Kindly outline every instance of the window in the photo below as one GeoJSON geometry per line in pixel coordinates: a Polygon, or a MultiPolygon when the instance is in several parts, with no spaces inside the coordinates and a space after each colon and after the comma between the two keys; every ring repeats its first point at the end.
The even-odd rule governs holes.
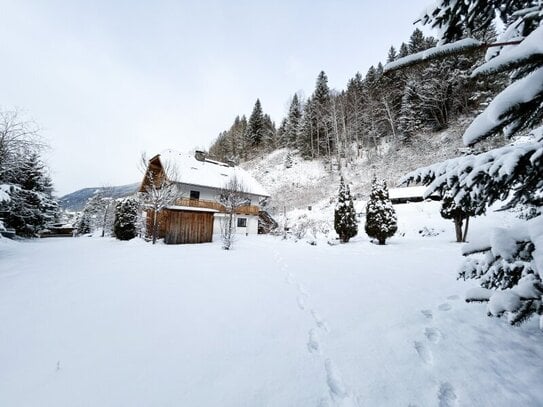
{"type": "Polygon", "coordinates": [[[237,221],[237,227],[243,228],[247,227],[247,218],[238,218],[237,221]]]}
{"type": "Polygon", "coordinates": [[[195,191],[191,190],[190,193],[190,199],[193,200],[199,200],[200,195],[200,191],[195,191]]]}

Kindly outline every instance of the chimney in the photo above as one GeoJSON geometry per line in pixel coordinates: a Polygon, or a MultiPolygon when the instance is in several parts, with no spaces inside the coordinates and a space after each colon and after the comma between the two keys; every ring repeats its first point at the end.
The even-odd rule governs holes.
{"type": "Polygon", "coordinates": [[[195,156],[196,160],[204,162],[206,158],[207,153],[203,151],[195,151],[195,156]]]}

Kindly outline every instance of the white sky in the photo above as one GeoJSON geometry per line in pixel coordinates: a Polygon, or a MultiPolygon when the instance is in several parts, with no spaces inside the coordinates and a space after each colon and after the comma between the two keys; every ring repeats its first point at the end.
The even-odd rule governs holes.
{"type": "Polygon", "coordinates": [[[153,155],[167,148],[187,151],[199,147],[207,148],[220,132],[228,128],[237,114],[250,114],[256,98],[260,98],[264,110],[278,123],[285,114],[291,94],[298,91],[310,96],[320,69],[327,73],[331,88],[342,89],[357,70],[364,73],[373,64],[385,60],[389,46],[406,41],[414,28],[413,23],[429,0],[393,1],[267,1],[139,1],[135,0],[101,1],[46,1],[0,0],[3,18],[0,27],[0,90],[0,109],[19,108],[38,123],[52,148],[47,155],[58,196],[83,187],[125,184],[140,181],[137,163],[141,151],[153,155]]]}

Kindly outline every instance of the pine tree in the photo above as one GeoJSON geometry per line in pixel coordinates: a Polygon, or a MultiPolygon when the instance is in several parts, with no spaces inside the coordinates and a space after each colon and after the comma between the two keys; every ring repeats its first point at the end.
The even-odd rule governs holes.
{"type": "Polygon", "coordinates": [[[334,214],[334,225],[336,233],[338,234],[342,243],[346,243],[353,237],[357,235],[358,231],[358,227],[356,219],[356,214],[349,186],[344,183],[343,177],[341,177],[337,203],[334,214]]]}
{"type": "Polygon", "coordinates": [[[466,242],[467,235],[469,224],[469,218],[475,216],[476,213],[474,208],[469,203],[465,197],[464,202],[456,203],[451,193],[447,191],[442,200],[442,205],[440,213],[443,218],[453,220],[455,226],[456,240],[458,242],[466,242]]]}
{"type": "Polygon", "coordinates": [[[398,56],[395,48],[393,47],[395,46],[391,46],[388,52],[387,58],[386,62],[389,63],[395,61],[398,56]]]}
{"type": "Polygon", "coordinates": [[[285,155],[285,160],[284,165],[286,169],[291,168],[293,163],[292,162],[292,156],[290,152],[287,152],[286,157],[285,155]]]}
{"type": "Polygon", "coordinates": [[[115,209],[115,219],[113,229],[116,238],[120,240],[131,240],[137,236],[137,227],[139,223],[140,204],[138,200],[133,198],[126,198],[117,202],[115,209]]]}
{"type": "Polygon", "coordinates": [[[37,232],[44,228],[49,224],[55,221],[59,213],[59,209],[57,201],[52,196],[52,183],[50,178],[46,172],[45,166],[41,161],[37,153],[32,153],[26,157],[22,158],[18,168],[14,172],[14,183],[16,186],[9,202],[5,204],[7,215],[5,220],[6,226],[15,229],[17,234],[24,237],[29,237],[36,236],[37,232]]]}
{"type": "Polygon", "coordinates": [[[331,99],[330,90],[328,86],[328,78],[324,71],[321,71],[317,78],[315,90],[312,96],[312,111],[314,115],[316,128],[314,130],[316,138],[315,147],[316,145],[316,155],[318,156],[327,155],[329,158],[333,152],[333,141],[331,129],[331,121],[330,117],[331,107],[331,99]]]}
{"type": "Polygon", "coordinates": [[[380,182],[374,177],[372,184],[371,194],[366,207],[366,217],[365,230],[369,237],[377,239],[380,245],[384,245],[387,238],[393,236],[397,230],[397,222],[396,213],[389,198],[387,185],[385,181],[380,182]]]}
{"type": "Polygon", "coordinates": [[[78,235],[82,235],[91,233],[92,229],[91,228],[91,223],[92,221],[90,216],[88,212],[82,211],[76,223],[76,227],[78,235]]]}
{"type": "Polygon", "coordinates": [[[255,147],[260,145],[264,139],[266,130],[265,127],[265,121],[260,101],[261,100],[257,99],[247,125],[245,137],[247,141],[247,145],[255,147]]]}
{"type": "Polygon", "coordinates": [[[413,32],[409,40],[408,47],[409,53],[412,54],[422,51],[428,47],[428,44],[425,39],[424,35],[420,29],[416,28],[413,32]]]}
{"type": "Polygon", "coordinates": [[[286,141],[285,145],[291,148],[295,148],[297,144],[298,131],[300,124],[302,116],[302,112],[300,103],[297,94],[294,94],[290,106],[288,115],[285,126],[285,130],[284,137],[286,141]]]}

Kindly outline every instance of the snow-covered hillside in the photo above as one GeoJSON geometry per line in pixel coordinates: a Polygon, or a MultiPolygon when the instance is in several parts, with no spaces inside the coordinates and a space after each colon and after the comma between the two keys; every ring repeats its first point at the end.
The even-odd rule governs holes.
{"type": "MultiPolygon", "coordinates": [[[[268,210],[282,226],[284,219],[283,215],[286,211],[286,224],[296,235],[305,234],[313,235],[328,234],[333,230],[333,209],[336,202],[339,183],[339,172],[336,164],[330,164],[321,159],[305,160],[286,149],[281,149],[243,164],[271,195],[268,210]],[[288,153],[292,155],[292,164],[289,169],[285,164],[288,153]],[[308,228],[314,230],[306,233],[308,228]]],[[[405,174],[419,167],[456,156],[465,149],[461,140],[461,133],[467,122],[460,121],[445,131],[433,134],[419,134],[408,144],[390,142],[381,144],[379,156],[370,157],[362,156],[354,163],[343,164],[342,173],[351,190],[358,213],[363,212],[365,201],[369,194],[372,178],[374,174],[381,179],[385,179],[390,187],[394,187],[405,174]]]]}
{"type": "MultiPolygon", "coordinates": [[[[516,329],[503,320],[485,317],[485,304],[465,304],[463,295],[475,282],[457,281],[456,270],[461,261],[460,245],[453,242],[452,223],[440,219],[435,201],[397,206],[400,231],[386,246],[373,245],[363,234],[344,245],[309,245],[269,236],[240,237],[232,251],[221,250],[219,243],[175,246],[153,245],[137,240],[122,242],[106,238],[45,239],[20,243],[0,240],[0,361],[0,406],[281,406],[543,406],[543,391],[538,381],[543,373],[542,338],[535,319],[516,329]]],[[[491,225],[515,223],[508,213],[494,213],[474,220],[471,232],[482,235],[491,225]]]]}

